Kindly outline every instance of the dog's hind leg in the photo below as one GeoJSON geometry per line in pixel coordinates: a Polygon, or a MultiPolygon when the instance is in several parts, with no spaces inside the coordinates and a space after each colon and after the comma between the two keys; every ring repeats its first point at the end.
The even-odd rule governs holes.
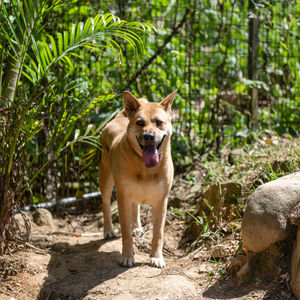
{"type": "Polygon", "coordinates": [[[132,205],[132,227],[133,233],[135,236],[140,234],[143,233],[143,229],[141,224],[140,215],[140,204],[138,204],[134,202],[132,205]]]}
{"type": "Polygon", "coordinates": [[[115,230],[114,232],[112,222],[111,215],[111,208],[110,204],[111,200],[111,195],[114,184],[113,178],[109,166],[106,165],[102,162],[104,161],[103,156],[105,155],[102,155],[99,168],[99,184],[101,193],[103,209],[104,223],[104,238],[107,239],[115,237],[116,235],[115,230]]]}

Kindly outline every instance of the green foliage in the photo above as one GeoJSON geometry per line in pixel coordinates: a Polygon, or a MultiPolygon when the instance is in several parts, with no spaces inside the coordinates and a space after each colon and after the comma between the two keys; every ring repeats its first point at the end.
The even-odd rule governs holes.
{"type": "Polygon", "coordinates": [[[200,234],[199,239],[200,237],[202,238],[206,237],[212,234],[212,233],[210,230],[210,223],[214,222],[212,220],[208,220],[205,216],[206,215],[201,216],[197,216],[195,217],[190,211],[186,211],[187,214],[191,217],[192,217],[193,221],[191,224],[194,223],[201,227],[202,231],[200,234]]]}
{"type": "MultiPolygon", "coordinates": [[[[46,20],[57,11],[67,6],[71,2],[30,0],[0,1],[1,16],[0,29],[0,114],[0,221],[0,254],[3,250],[3,244],[12,210],[22,199],[26,190],[32,191],[32,183],[45,175],[49,166],[58,158],[61,153],[66,153],[68,148],[73,153],[74,143],[86,143],[98,148],[99,142],[99,134],[103,125],[96,127],[91,123],[85,124],[82,129],[76,128],[83,118],[87,118],[104,103],[115,98],[115,94],[106,90],[98,90],[96,95],[87,92],[86,82],[81,79],[76,72],[84,50],[90,53],[97,53],[104,60],[111,55],[118,63],[122,62],[123,52],[122,40],[131,49],[133,57],[136,62],[142,57],[144,43],[141,37],[143,33],[148,33],[154,28],[144,23],[136,22],[127,22],[109,13],[103,14],[97,14],[94,18],[88,17],[85,22],[70,25],[67,30],[57,31],[53,34],[48,32],[46,20]]],[[[37,201],[38,197],[33,195],[33,201],[37,201]]],[[[79,1],[72,1],[73,5],[79,1]]]]}
{"type": "MultiPolygon", "coordinates": [[[[18,118],[25,112],[20,128],[14,123],[5,134],[13,137],[16,128],[22,138],[15,147],[26,153],[26,158],[21,155],[19,161],[25,159],[26,169],[31,171],[22,179],[22,187],[26,189],[33,178],[37,179],[26,199],[38,194],[40,199],[45,197],[47,186],[55,184],[49,178],[55,178],[56,192],[58,198],[74,193],[67,187],[73,182],[81,182],[81,188],[87,191],[97,187],[97,138],[106,119],[123,106],[120,94],[126,89],[130,89],[136,96],[146,96],[149,100],[159,101],[175,88],[179,89],[174,104],[172,149],[174,161],[177,166],[190,164],[204,154],[210,153],[218,157],[222,147],[240,147],[261,139],[262,134],[267,128],[279,134],[288,133],[294,136],[299,134],[300,108],[299,44],[298,39],[300,13],[298,1],[257,2],[258,8],[256,12],[248,12],[248,1],[182,1],[114,1],[51,1],[14,1],[1,1],[1,8],[0,79],[0,106],[4,114],[10,110],[4,74],[10,54],[14,55],[13,64],[22,66],[18,75],[14,116],[2,120],[18,118]],[[260,20],[259,71],[259,80],[249,80],[248,75],[248,19],[256,16],[260,20]],[[258,88],[260,107],[260,130],[254,132],[249,128],[251,93],[253,87],[258,88]],[[131,20],[148,21],[158,28],[152,36],[143,33],[153,30],[153,26],[131,20]],[[182,22],[182,26],[174,34],[174,29],[182,22]],[[39,7],[44,7],[39,13],[34,11],[39,7]],[[124,21],[114,15],[116,14],[129,21],[124,21]],[[150,64],[144,63],[154,56],[150,64]],[[141,51],[146,41],[148,47],[141,51]]],[[[7,145],[14,145],[13,139],[8,138],[4,153],[10,153],[7,145]]],[[[208,164],[210,180],[218,176],[208,164]]],[[[5,156],[2,161],[10,161],[5,156]]]]}
{"type": "MultiPolygon", "coordinates": [[[[300,88],[299,71],[299,43],[296,36],[299,31],[299,12],[295,1],[283,2],[278,0],[271,3],[258,1],[256,12],[248,12],[248,1],[190,1],[152,2],[146,5],[143,1],[134,1],[130,10],[124,7],[121,11],[128,16],[133,12],[136,18],[156,21],[158,33],[154,38],[149,38],[145,55],[146,60],[156,53],[158,46],[162,45],[166,37],[171,34],[175,24],[179,23],[188,8],[189,12],[183,26],[177,35],[172,35],[171,40],[130,88],[140,96],[144,95],[151,100],[159,100],[175,87],[180,89],[175,101],[173,148],[174,160],[179,164],[188,164],[203,154],[212,150],[218,153],[223,145],[242,146],[256,139],[256,133],[252,134],[249,124],[251,112],[251,88],[256,87],[259,92],[260,131],[273,128],[278,134],[289,133],[294,136],[299,134],[299,95],[300,88]],[[258,18],[260,22],[259,37],[259,80],[248,79],[248,20],[253,17],[258,18]]],[[[117,77],[120,83],[119,88],[127,82],[130,72],[130,67],[124,72],[109,73],[117,77]]],[[[111,1],[103,1],[103,7],[114,7],[111,1]]]]}

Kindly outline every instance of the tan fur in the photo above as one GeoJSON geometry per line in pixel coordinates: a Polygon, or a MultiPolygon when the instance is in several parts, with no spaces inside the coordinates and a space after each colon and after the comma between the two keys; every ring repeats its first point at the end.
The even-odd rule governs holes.
{"type": "Polygon", "coordinates": [[[134,265],[134,256],[132,230],[137,231],[142,230],[139,215],[139,204],[152,204],[153,228],[153,234],[151,258],[150,263],[157,267],[164,267],[165,263],[162,255],[163,235],[167,204],[167,198],[173,181],[173,165],[171,155],[170,139],[172,134],[171,117],[171,106],[177,91],[176,90],[159,103],[151,103],[144,99],[137,99],[129,92],[124,92],[124,109],[104,128],[101,139],[102,149],[100,165],[100,188],[102,195],[104,219],[104,238],[111,238],[115,236],[111,220],[110,203],[111,194],[114,184],[116,188],[123,247],[121,264],[126,267],[134,265]],[[146,167],[143,161],[143,149],[150,143],[155,145],[156,149],[161,145],[158,151],[159,160],[156,166],[146,167]],[[150,141],[149,134],[152,136],[150,141]]]}

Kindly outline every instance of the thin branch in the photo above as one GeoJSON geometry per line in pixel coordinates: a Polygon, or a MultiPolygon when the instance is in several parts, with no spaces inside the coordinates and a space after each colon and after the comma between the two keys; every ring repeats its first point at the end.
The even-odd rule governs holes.
{"type": "Polygon", "coordinates": [[[144,63],[141,67],[133,76],[128,82],[128,86],[129,86],[145,71],[148,67],[161,53],[166,46],[179,31],[180,29],[185,23],[187,17],[190,12],[190,8],[187,8],[183,17],[179,24],[173,28],[172,32],[165,38],[163,43],[151,57],[146,61],[144,63]]]}

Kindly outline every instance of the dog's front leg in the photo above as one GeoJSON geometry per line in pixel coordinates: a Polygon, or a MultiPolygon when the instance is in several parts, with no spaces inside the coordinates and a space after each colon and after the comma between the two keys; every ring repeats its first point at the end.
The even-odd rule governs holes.
{"type": "Polygon", "coordinates": [[[127,202],[124,196],[120,195],[117,196],[118,202],[119,216],[120,226],[121,224],[122,242],[122,256],[120,264],[125,267],[129,267],[133,266],[135,262],[134,260],[133,241],[131,225],[132,215],[132,204],[131,202],[127,202]]]}
{"type": "Polygon", "coordinates": [[[163,243],[164,227],[166,215],[167,202],[167,198],[166,197],[163,201],[154,203],[152,206],[153,229],[152,249],[151,253],[151,257],[150,264],[156,267],[163,268],[164,268],[166,264],[164,260],[162,251],[163,247],[163,243]]]}

